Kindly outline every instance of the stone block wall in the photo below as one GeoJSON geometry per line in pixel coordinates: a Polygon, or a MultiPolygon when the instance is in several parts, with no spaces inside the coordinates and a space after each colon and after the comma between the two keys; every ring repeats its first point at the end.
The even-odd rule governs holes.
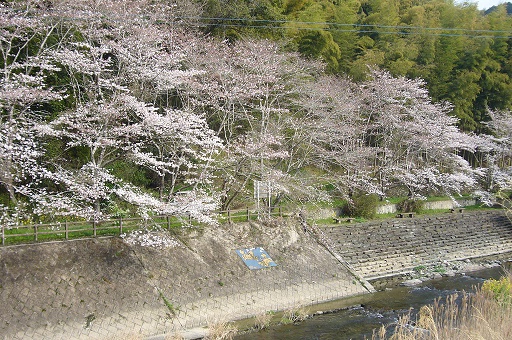
{"type": "Polygon", "coordinates": [[[325,227],[324,231],[334,244],[338,253],[362,276],[368,280],[408,272],[415,267],[422,265],[434,264],[440,261],[474,258],[512,252],[512,224],[503,211],[477,211],[473,212],[453,213],[428,216],[419,216],[412,218],[399,218],[381,221],[325,227]]]}

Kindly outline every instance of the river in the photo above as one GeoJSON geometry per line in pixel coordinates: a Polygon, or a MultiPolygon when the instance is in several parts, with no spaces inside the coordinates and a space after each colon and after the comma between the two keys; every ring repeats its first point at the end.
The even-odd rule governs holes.
{"type": "MultiPolygon", "coordinates": [[[[395,286],[389,287],[375,293],[339,300],[311,307],[310,312],[340,310],[336,312],[317,315],[300,323],[292,325],[280,325],[262,331],[239,334],[235,340],[277,340],[281,339],[328,340],[333,339],[342,340],[371,338],[373,330],[395,322],[399,316],[406,313],[410,310],[414,313],[419,310],[422,306],[432,304],[436,298],[443,298],[458,292],[464,291],[469,292],[489,278],[499,279],[503,274],[503,270],[500,266],[463,275],[458,275],[424,282],[418,286],[412,287],[395,286]]],[[[507,269],[510,270],[510,261],[507,265],[507,269]]]]}

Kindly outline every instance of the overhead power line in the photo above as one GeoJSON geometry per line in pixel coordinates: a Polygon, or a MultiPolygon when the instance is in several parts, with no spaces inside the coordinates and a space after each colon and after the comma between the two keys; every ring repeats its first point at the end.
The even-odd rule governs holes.
{"type": "Polygon", "coordinates": [[[440,27],[430,27],[399,25],[365,24],[349,24],[330,22],[325,22],[281,20],[268,20],[244,18],[204,17],[195,16],[197,17],[174,17],[179,20],[196,21],[198,26],[203,27],[218,27],[266,29],[275,29],[322,30],[342,32],[367,33],[392,34],[403,35],[420,35],[441,36],[462,37],[485,38],[501,38],[503,39],[512,38],[512,30],[464,29],[466,28],[440,27]],[[288,25],[286,26],[275,26],[278,25],[288,25]]]}
{"type": "MultiPolygon", "coordinates": [[[[372,33],[396,35],[418,35],[444,37],[458,37],[508,39],[512,38],[512,30],[467,29],[463,28],[447,27],[430,27],[401,25],[367,24],[306,21],[258,19],[244,18],[211,17],[193,16],[174,16],[170,19],[178,21],[173,21],[172,24],[183,24],[191,25],[193,21],[197,27],[215,27],[238,28],[267,29],[271,30],[276,29],[285,30],[290,29],[315,31],[320,30],[351,33],[372,33]]],[[[125,22],[129,20],[141,19],[148,20],[148,17],[133,16],[132,18],[124,16],[119,18],[114,15],[108,15],[109,20],[125,22]]],[[[87,17],[68,17],[56,16],[62,20],[78,21],[87,20],[87,17]]],[[[152,19],[156,22],[161,23],[166,21],[152,19]]],[[[13,9],[3,9],[9,12],[15,12],[13,9]]],[[[88,12],[89,16],[94,13],[88,12]]]]}

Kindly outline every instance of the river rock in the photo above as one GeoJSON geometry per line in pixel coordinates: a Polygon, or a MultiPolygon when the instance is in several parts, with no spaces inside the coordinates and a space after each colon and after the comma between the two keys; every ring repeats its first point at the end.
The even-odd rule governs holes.
{"type": "Polygon", "coordinates": [[[442,275],[440,273],[436,272],[435,271],[432,275],[432,279],[438,279],[442,278],[442,275]]]}
{"type": "Polygon", "coordinates": [[[416,286],[422,283],[422,280],[418,279],[411,279],[406,281],[405,281],[400,285],[408,287],[416,286]]]}

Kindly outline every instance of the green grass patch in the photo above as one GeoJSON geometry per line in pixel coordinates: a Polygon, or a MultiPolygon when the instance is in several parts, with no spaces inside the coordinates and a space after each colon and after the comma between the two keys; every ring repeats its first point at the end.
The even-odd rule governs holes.
{"type": "Polygon", "coordinates": [[[180,307],[178,306],[176,306],[169,301],[162,292],[161,290],[158,290],[159,294],[163,301],[165,305],[169,311],[172,316],[175,316],[180,309],[180,307]]]}
{"type": "Polygon", "coordinates": [[[415,267],[414,266],[413,271],[418,273],[423,271],[426,270],[426,266],[424,265],[419,265],[415,267]]]}
{"type": "Polygon", "coordinates": [[[433,269],[432,271],[437,273],[444,274],[446,272],[446,268],[444,266],[440,265],[436,265],[433,269]]]}
{"type": "Polygon", "coordinates": [[[139,218],[111,220],[94,223],[92,222],[77,222],[45,224],[21,226],[7,229],[4,230],[4,245],[10,245],[32,243],[37,242],[60,241],[70,239],[116,236],[138,229],[145,226],[153,226],[157,225],[167,230],[172,230],[183,226],[182,220],[176,218],[158,217],[154,217],[153,219],[145,220],[139,218]]]}
{"type": "MultiPolygon", "coordinates": [[[[335,218],[332,217],[328,218],[316,219],[314,222],[319,225],[329,225],[334,223],[334,219],[335,218]]],[[[342,219],[341,217],[340,219],[342,219]]]]}

